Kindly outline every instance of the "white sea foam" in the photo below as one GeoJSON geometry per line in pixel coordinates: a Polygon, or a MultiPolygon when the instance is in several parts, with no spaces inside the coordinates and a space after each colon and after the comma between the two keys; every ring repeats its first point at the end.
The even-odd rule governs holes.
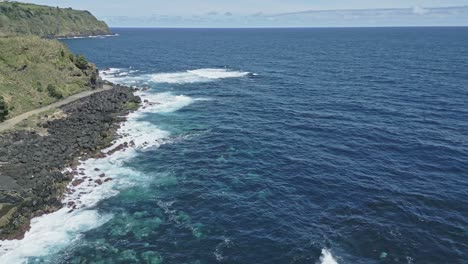
{"type": "Polygon", "coordinates": [[[249,74],[249,72],[233,71],[232,71],[225,69],[201,69],[197,70],[191,70],[187,72],[203,77],[212,79],[233,78],[241,77],[245,76],[249,74]]]}
{"type": "MultiPolygon", "coordinates": [[[[0,263],[26,263],[28,258],[40,257],[58,252],[75,241],[79,241],[83,233],[96,228],[104,224],[113,217],[109,214],[100,214],[95,207],[99,202],[116,195],[122,190],[143,182],[146,176],[139,172],[125,166],[125,162],[136,156],[138,151],[143,151],[148,148],[158,147],[170,137],[170,132],[159,129],[155,124],[141,120],[142,116],[148,113],[164,113],[176,111],[192,103],[193,99],[187,96],[164,93],[154,94],[146,92],[137,93],[145,102],[139,110],[130,114],[118,131],[120,138],[113,142],[113,146],[102,152],[110,154],[100,159],[90,159],[82,162],[75,170],[78,174],[75,178],[75,184],[71,183],[68,187],[69,192],[63,201],[64,207],[58,211],[33,219],[31,223],[31,228],[22,240],[0,241],[0,263]],[[112,150],[125,143],[129,144],[128,148],[114,152],[112,150]]],[[[70,167],[67,171],[74,171],[70,167]]]]}
{"type": "Polygon", "coordinates": [[[116,37],[120,35],[118,34],[109,34],[107,35],[98,35],[82,36],[65,37],[61,37],[57,39],[80,39],[95,38],[99,38],[116,37]]]}
{"type": "MultiPolygon", "coordinates": [[[[117,146],[126,142],[132,142],[137,148],[142,149],[158,147],[170,136],[169,132],[160,129],[155,125],[149,122],[141,120],[144,115],[148,113],[164,113],[173,112],[191,104],[194,100],[188,96],[180,95],[174,95],[170,93],[158,93],[154,94],[146,92],[138,92],[137,94],[145,101],[144,105],[139,109],[141,110],[129,114],[128,119],[119,129],[118,134],[122,136],[114,142],[114,146],[117,146]]],[[[112,147],[102,151],[106,153],[112,150],[112,147]]]]}
{"type": "Polygon", "coordinates": [[[322,254],[320,258],[320,262],[317,263],[321,264],[338,264],[338,263],[334,257],[328,249],[322,249],[322,254]]]}
{"type": "Polygon", "coordinates": [[[182,95],[174,95],[168,92],[154,94],[145,92],[139,92],[136,94],[148,101],[145,105],[138,113],[145,112],[155,112],[164,113],[173,112],[178,110],[193,103],[194,99],[190,97],[182,95]]]}
{"type": "Polygon", "coordinates": [[[185,72],[167,73],[162,73],[154,74],[150,77],[152,81],[158,83],[171,83],[182,84],[186,83],[207,82],[218,79],[231,78],[237,78],[247,76],[250,72],[233,71],[225,69],[214,69],[208,68],[206,69],[189,70],[185,72]]]}
{"type": "Polygon", "coordinates": [[[107,68],[109,69],[102,70],[100,71],[100,75],[102,79],[113,83],[129,85],[143,84],[147,82],[149,78],[147,76],[143,75],[135,75],[138,71],[139,70],[134,70],[130,68],[107,68]]]}
{"type": "Polygon", "coordinates": [[[0,263],[22,263],[26,262],[26,258],[44,256],[62,248],[67,245],[80,238],[80,233],[99,227],[110,219],[111,215],[101,215],[95,210],[82,210],[69,213],[67,208],[64,208],[54,213],[35,218],[32,222],[30,231],[25,236],[24,240],[2,241],[1,246],[2,255],[0,257],[0,263]]]}
{"type": "MultiPolygon", "coordinates": [[[[75,241],[79,241],[83,233],[96,228],[104,224],[113,217],[109,214],[100,214],[95,207],[100,202],[118,194],[122,190],[143,182],[146,176],[133,169],[126,167],[125,163],[136,156],[138,151],[143,151],[149,148],[156,148],[170,139],[170,133],[147,121],[142,120],[145,115],[151,113],[167,113],[176,111],[196,101],[202,101],[208,99],[194,99],[187,96],[163,93],[137,92],[144,102],[142,107],[129,115],[118,131],[119,138],[113,142],[111,147],[102,151],[109,155],[100,159],[90,159],[82,162],[76,169],[75,182],[68,186],[69,192],[63,200],[64,207],[58,211],[32,219],[31,228],[22,240],[0,241],[0,263],[26,263],[28,258],[40,257],[58,252],[75,241]],[[127,148],[115,152],[114,150],[126,143],[127,148]]],[[[223,69],[202,69],[176,73],[150,74],[140,74],[132,68],[110,68],[101,72],[102,79],[121,84],[132,85],[148,84],[149,82],[164,83],[181,83],[204,82],[218,79],[248,76],[249,72],[240,72],[223,69]]],[[[70,167],[67,171],[74,171],[70,167]]]]}
{"type": "Polygon", "coordinates": [[[109,69],[100,70],[100,75],[103,80],[106,80],[112,82],[114,78],[118,77],[118,73],[119,74],[122,72],[124,72],[124,69],[120,68],[107,68],[109,69]]]}
{"type": "Polygon", "coordinates": [[[102,70],[101,75],[103,79],[111,82],[130,85],[141,84],[157,83],[180,84],[210,82],[219,79],[244,77],[250,74],[249,72],[235,71],[224,69],[216,69],[212,68],[191,70],[180,72],[164,73],[146,74],[136,75],[134,70],[122,68],[109,68],[111,69],[102,70]]]}

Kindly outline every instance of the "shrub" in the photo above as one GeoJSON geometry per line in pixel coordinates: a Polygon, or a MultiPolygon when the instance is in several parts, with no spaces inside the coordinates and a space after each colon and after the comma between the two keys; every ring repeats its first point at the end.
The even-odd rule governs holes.
{"type": "Polygon", "coordinates": [[[58,99],[59,99],[63,98],[63,96],[61,92],[57,90],[57,89],[54,85],[50,84],[49,84],[47,88],[47,90],[50,96],[55,98],[58,99]]]}
{"type": "Polygon", "coordinates": [[[84,56],[82,55],[77,55],[74,62],[77,67],[82,70],[85,70],[88,66],[88,62],[84,56]]]}
{"type": "Polygon", "coordinates": [[[43,92],[42,83],[39,81],[37,81],[35,87],[36,85],[36,90],[39,92],[43,92]]]}
{"type": "Polygon", "coordinates": [[[0,122],[2,122],[7,119],[6,118],[9,112],[8,110],[8,106],[3,97],[1,95],[0,97],[0,122]]]}

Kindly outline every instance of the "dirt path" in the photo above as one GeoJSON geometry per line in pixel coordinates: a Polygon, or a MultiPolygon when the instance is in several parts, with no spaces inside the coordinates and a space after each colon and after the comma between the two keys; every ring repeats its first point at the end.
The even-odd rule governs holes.
{"type": "Polygon", "coordinates": [[[112,86],[104,83],[103,88],[94,90],[86,91],[79,93],[75,94],[64,99],[43,107],[22,114],[18,116],[12,118],[0,123],[0,132],[2,132],[11,129],[16,125],[22,121],[32,116],[52,109],[57,108],[93,94],[114,88],[112,86]]]}

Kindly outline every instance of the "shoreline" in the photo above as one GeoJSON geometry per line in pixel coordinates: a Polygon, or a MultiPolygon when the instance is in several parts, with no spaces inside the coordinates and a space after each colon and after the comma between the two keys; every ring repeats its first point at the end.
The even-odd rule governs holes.
{"type": "MultiPolygon", "coordinates": [[[[6,132],[0,136],[0,179],[2,183],[0,191],[0,240],[15,240],[24,238],[25,233],[31,228],[31,220],[36,217],[58,211],[65,207],[70,206],[64,203],[64,198],[70,191],[68,186],[73,185],[80,172],[75,170],[80,163],[91,158],[99,158],[106,155],[100,151],[111,146],[113,141],[118,139],[117,131],[129,113],[139,108],[141,104],[141,99],[133,93],[135,89],[114,84],[113,89],[103,90],[60,107],[65,114],[63,118],[44,122],[38,125],[43,129],[48,130],[48,135],[42,136],[34,131],[20,131],[6,132]]],[[[101,182],[96,180],[96,184],[102,184],[109,179],[104,178],[101,182]]]]}
{"type": "Polygon", "coordinates": [[[50,39],[64,40],[75,39],[85,39],[102,38],[113,37],[117,37],[120,35],[116,33],[113,34],[108,34],[90,35],[83,35],[65,36],[61,36],[51,37],[50,39]]]}
{"type": "Polygon", "coordinates": [[[59,108],[63,106],[74,102],[93,94],[102,92],[114,88],[113,84],[104,83],[101,87],[90,90],[88,90],[75,94],[73,94],[59,101],[50,104],[40,108],[15,116],[4,121],[0,123],[0,133],[7,133],[17,125],[24,120],[34,115],[40,114],[46,111],[59,108]]]}

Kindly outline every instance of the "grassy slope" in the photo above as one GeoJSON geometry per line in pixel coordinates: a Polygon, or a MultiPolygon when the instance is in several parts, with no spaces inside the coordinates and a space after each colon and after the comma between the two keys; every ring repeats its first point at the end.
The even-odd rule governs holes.
{"type": "Polygon", "coordinates": [[[110,34],[108,26],[103,22],[96,19],[92,14],[87,11],[81,11],[45,6],[14,2],[0,2],[0,37],[4,36],[23,35],[34,35],[44,37],[84,36],[110,34]]]}
{"type": "Polygon", "coordinates": [[[86,90],[91,89],[91,78],[96,72],[96,67],[90,63],[85,71],[80,69],[74,64],[76,59],[70,51],[60,41],[42,39],[38,37],[31,36],[27,37],[18,37],[0,38],[0,96],[4,97],[10,109],[10,117],[20,114],[51,103],[59,99],[51,97],[47,89],[49,84],[56,86],[57,90],[62,93],[64,97],[86,90]]]}

